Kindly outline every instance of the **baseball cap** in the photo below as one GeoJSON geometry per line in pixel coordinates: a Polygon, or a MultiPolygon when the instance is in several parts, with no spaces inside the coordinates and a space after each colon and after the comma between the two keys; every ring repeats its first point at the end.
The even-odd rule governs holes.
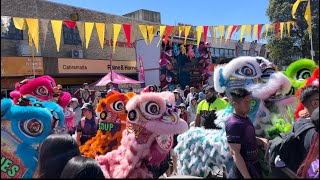
{"type": "Polygon", "coordinates": [[[178,106],[180,107],[182,107],[186,108],[186,105],[183,103],[182,103],[178,106]]]}
{"type": "Polygon", "coordinates": [[[81,106],[81,110],[86,109],[91,110],[89,111],[93,111],[93,106],[89,103],[84,103],[82,107],[81,106]]]}
{"type": "Polygon", "coordinates": [[[180,90],[176,89],[172,92],[175,93],[179,93],[179,91],[180,90]]]}
{"type": "Polygon", "coordinates": [[[77,98],[73,98],[69,101],[71,102],[75,102],[79,103],[77,98]]]}

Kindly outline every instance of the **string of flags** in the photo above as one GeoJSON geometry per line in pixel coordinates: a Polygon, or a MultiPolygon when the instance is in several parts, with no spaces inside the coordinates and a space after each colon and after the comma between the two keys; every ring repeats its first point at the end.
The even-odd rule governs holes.
{"type": "MultiPolygon", "coordinates": [[[[25,30],[28,26],[29,45],[34,44],[38,53],[39,47],[39,31],[40,29],[45,43],[49,22],[51,22],[52,30],[56,44],[57,52],[59,52],[61,40],[62,26],[65,25],[69,28],[78,28],[80,38],[84,46],[88,48],[94,27],[95,27],[101,48],[104,48],[105,33],[107,32],[107,39],[113,39],[113,51],[115,53],[116,44],[121,30],[122,28],[127,40],[127,46],[130,47],[131,40],[135,41],[137,38],[137,29],[139,29],[144,40],[147,45],[151,43],[156,32],[159,30],[160,37],[164,37],[164,39],[161,38],[157,44],[158,47],[161,42],[168,43],[169,37],[177,36],[180,38],[183,34],[184,38],[184,43],[186,46],[186,41],[189,35],[193,33],[193,37],[196,37],[197,45],[199,46],[202,37],[205,43],[207,40],[207,35],[209,30],[213,42],[217,41],[218,38],[222,44],[223,39],[227,42],[240,31],[240,42],[246,33],[246,40],[250,37],[259,41],[263,38],[267,38],[267,33],[275,33],[276,38],[279,38],[279,31],[281,40],[285,31],[289,37],[290,36],[291,28],[297,25],[294,21],[270,23],[271,24],[259,24],[231,25],[209,26],[199,26],[181,25],[177,26],[133,24],[112,24],[96,22],[88,22],[65,20],[54,20],[31,18],[26,18],[5,16],[1,16],[1,20],[4,27],[8,30],[11,22],[18,30],[25,30]],[[261,37],[262,30],[263,26],[265,31],[265,36],[261,37]],[[112,37],[112,31],[113,33],[113,38],[112,37]]],[[[308,0],[308,5],[305,14],[305,18],[308,23],[308,33],[311,34],[311,24],[310,3],[308,0]]],[[[305,0],[297,0],[292,9],[292,15],[295,19],[295,12],[300,2],[307,1],[305,0]]]]}

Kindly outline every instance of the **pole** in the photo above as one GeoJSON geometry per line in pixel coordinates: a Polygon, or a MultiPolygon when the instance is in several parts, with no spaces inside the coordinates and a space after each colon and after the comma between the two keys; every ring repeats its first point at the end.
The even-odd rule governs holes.
{"type": "MultiPolygon", "coordinates": [[[[311,31],[309,35],[310,36],[311,46],[311,56],[312,60],[314,60],[314,56],[313,58],[314,54],[313,46],[312,33],[312,27],[310,23],[311,28],[310,26],[311,30],[311,31]]],[[[311,4],[310,0],[308,0],[308,3],[310,3],[310,7],[309,5],[310,10],[309,8],[310,14],[310,19],[312,23],[311,9],[311,4]]]]}
{"type": "Polygon", "coordinates": [[[112,52],[111,50],[110,57],[110,66],[111,78],[110,77],[111,81],[113,81],[112,74],[112,52]]]}

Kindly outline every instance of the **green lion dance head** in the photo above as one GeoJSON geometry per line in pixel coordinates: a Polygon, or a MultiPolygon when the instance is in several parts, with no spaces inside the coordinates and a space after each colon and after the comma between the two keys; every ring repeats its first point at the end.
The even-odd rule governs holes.
{"type": "Polygon", "coordinates": [[[305,85],[306,81],[306,79],[310,77],[312,73],[317,66],[315,62],[315,61],[308,59],[299,59],[289,65],[285,72],[284,70],[283,72],[290,80],[292,84],[294,91],[293,93],[295,93],[299,87],[301,87],[305,85]]]}

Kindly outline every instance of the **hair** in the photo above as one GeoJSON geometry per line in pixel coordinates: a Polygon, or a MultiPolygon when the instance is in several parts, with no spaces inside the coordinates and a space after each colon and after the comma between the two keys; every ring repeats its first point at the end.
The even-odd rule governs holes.
{"type": "Polygon", "coordinates": [[[311,85],[312,86],[307,86],[303,88],[300,94],[300,100],[303,105],[306,106],[306,105],[309,101],[311,97],[317,94],[319,94],[319,88],[315,86],[311,85]]]}
{"type": "Polygon", "coordinates": [[[252,94],[247,90],[244,88],[235,88],[233,89],[232,89],[230,93],[231,99],[233,101],[239,101],[241,99],[245,98],[247,96],[252,94]]]}
{"type": "Polygon", "coordinates": [[[313,143],[312,143],[308,153],[304,161],[299,168],[297,172],[297,175],[303,178],[307,178],[308,170],[311,164],[315,159],[319,158],[319,107],[316,109],[315,109],[311,116],[311,120],[314,125],[315,125],[316,135],[314,136],[313,143]]]}
{"type": "Polygon", "coordinates": [[[52,134],[47,137],[43,142],[40,147],[38,159],[38,166],[36,172],[34,176],[36,178],[59,178],[61,173],[62,172],[64,167],[70,159],[76,156],[80,155],[79,147],[78,146],[76,141],[73,137],[68,134],[52,134]]]}
{"type": "Polygon", "coordinates": [[[60,178],[64,179],[65,178],[73,178],[71,179],[78,178],[92,178],[103,179],[105,178],[101,169],[99,165],[96,161],[95,159],[83,156],[76,156],[71,159],[68,162],[65,166],[60,176],[60,178]]]}
{"type": "Polygon", "coordinates": [[[215,92],[215,90],[214,86],[206,86],[205,89],[205,91],[211,91],[215,92]]]}

